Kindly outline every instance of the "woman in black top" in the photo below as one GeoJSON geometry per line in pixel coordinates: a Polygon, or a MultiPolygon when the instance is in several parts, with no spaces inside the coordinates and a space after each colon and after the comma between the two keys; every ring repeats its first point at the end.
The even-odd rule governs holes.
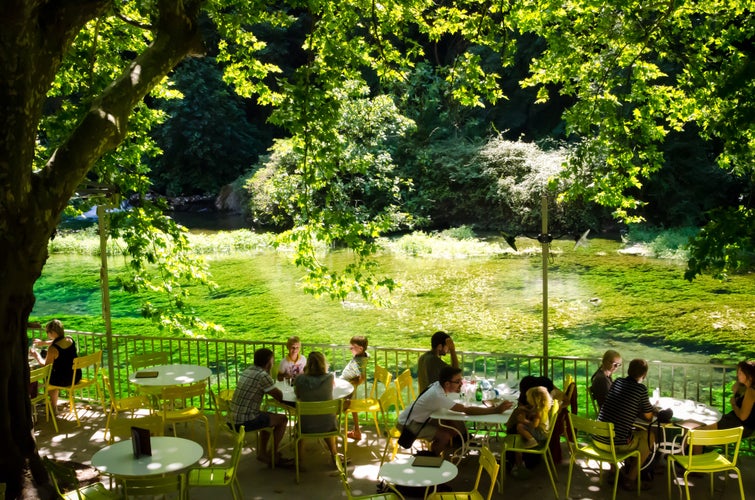
{"type": "MultiPolygon", "coordinates": [[[[56,319],[49,322],[46,326],[46,331],[50,342],[35,342],[35,345],[41,345],[50,344],[45,357],[32,348],[31,353],[41,365],[47,365],[52,364],[52,369],[48,384],[66,387],[70,386],[73,380],[73,359],[77,357],[77,353],[75,343],[72,338],[65,336],[63,326],[59,320],[56,319]]],[[[56,408],[59,390],[51,390],[49,391],[52,408],[56,408]]],[[[82,375],[80,368],[76,374],[75,382],[79,381],[82,375]]]]}

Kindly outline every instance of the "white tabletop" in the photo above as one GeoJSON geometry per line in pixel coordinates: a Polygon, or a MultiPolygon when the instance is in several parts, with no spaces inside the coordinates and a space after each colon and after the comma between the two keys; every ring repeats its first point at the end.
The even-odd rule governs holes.
{"type": "Polygon", "coordinates": [[[203,366],[187,364],[172,364],[168,365],[162,365],[146,368],[130,374],[129,381],[137,385],[148,386],[161,386],[159,387],[188,384],[208,379],[212,373],[210,369],[203,366]],[[150,378],[137,378],[136,374],[142,371],[152,372],[157,371],[159,376],[150,378]]]}
{"type": "Polygon", "coordinates": [[[398,457],[392,462],[385,463],[380,469],[378,476],[395,485],[414,487],[426,487],[435,486],[452,480],[458,475],[458,470],[457,466],[445,459],[440,467],[413,467],[412,463],[415,457],[411,456],[409,457],[398,457]]]}
{"type": "MultiPolygon", "coordinates": [[[[334,379],[335,383],[333,390],[333,395],[334,399],[341,399],[350,395],[354,390],[354,386],[349,382],[343,379],[337,377],[334,379]]],[[[295,402],[296,398],[293,386],[288,385],[286,381],[278,381],[274,384],[276,388],[280,389],[283,394],[283,401],[290,402],[295,402]]]]}
{"type": "Polygon", "coordinates": [[[150,438],[152,456],[134,458],[132,440],[124,440],[104,448],[93,454],[91,464],[101,472],[117,476],[134,477],[157,475],[181,471],[197,463],[203,454],[203,447],[195,442],[184,438],[155,436],[150,438]]]}
{"type": "Polygon", "coordinates": [[[722,415],[720,411],[705,404],[696,402],[692,400],[685,400],[668,397],[660,397],[656,405],[662,409],[671,408],[673,411],[673,420],[694,420],[706,424],[711,424],[716,422],[720,419],[722,415]]]}
{"type": "MultiPolygon", "coordinates": [[[[471,415],[451,410],[438,410],[430,414],[431,418],[437,419],[459,421],[479,423],[490,424],[504,426],[508,420],[516,405],[515,401],[512,407],[502,413],[487,414],[481,415],[471,415]]],[[[461,404],[468,406],[485,406],[480,403],[465,403],[462,401],[457,401],[461,404]]]]}

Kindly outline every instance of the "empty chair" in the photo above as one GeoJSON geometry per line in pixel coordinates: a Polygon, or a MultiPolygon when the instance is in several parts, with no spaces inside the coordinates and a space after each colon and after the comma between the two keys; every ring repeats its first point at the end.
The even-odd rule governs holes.
{"type": "Polygon", "coordinates": [[[406,369],[396,378],[395,383],[398,393],[400,408],[402,410],[410,404],[416,399],[416,394],[414,388],[414,383],[410,368],[406,369]]]}
{"type": "Polygon", "coordinates": [[[343,487],[347,497],[347,500],[397,500],[404,498],[394,493],[379,493],[375,494],[354,496],[351,489],[345,469],[339,457],[335,456],[335,461],[343,487]]]}
{"type": "Polygon", "coordinates": [[[745,500],[741,473],[737,465],[738,455],[743,431],[743,427],[735,427],[737,428],[709,430],[695,429],[688,431],[686,442],[688,446],[688,455],[667,455],[668,498],[671,499],[671,490],[672,480],[677,479],[675,465],[677,463],[685,469],[683,478],[685,486],[686,498],[690,500],[690,494],[688,477],[690,473],[705,473],[710,474],[710,494],[713,498],[713,474],[717,472],[732,471],[736,473],[740,492],[741,500],[745,500]],[[699,454],[693,454],[694,446],[715,446],[724,447],[725,453],[721,454],[717,450],[699,454]],[[731,444],[734,448],[731,458],[727,457],[726,452],[731,444]]]}
{"type": "Polygon", "coordinates": [[[48,384],[47,391],[58,390],[66,390],[69,396],[70,410],[74,415],[79,426],[80,422],[74,398],[75,392],[92,387],[94,387],[103,409],[105,408],[104,396],[98,382],[98,375],[102,360],[102,351],[97,351],[91,354],[74,358],[73,363],[73,376],[71,386],[56,386],[48,384]],[[77,383],[75,380],[78,369],[82,370],[82,377],[77,383]]]}
{"type": "Polygon", "coordinates": [[[186,479],[184,474],[174,474],[170,475],[139,478],[129,478],[121,480],[121,485],[123,492],[123,498],[135,496],[148,496],[153,497],[159,495],[166,497],[170,495],[180,499],[186,498],[186,479]]]}
{"type": "Polygon", "coordinates": [[[156,352],[150,352],[132,356],[130,360],[131,367],[135,371],[139,370],[143,368],[168,364],[170,360],[168,352],[158,351],[156,352]]]}
{"type": "Polygon", "coordinates": [[[58,463],[47,457],[42,457],[43,464],[49,475],[59,497],[68,500],[104,500],[121,498],[118,494],[109,490],[100,482],[79,487],[79,482],[75,470],[64,465],[58,463]],[[61,489],[61,483],[74,488],[73,490],[64,493],[61,489]]]}
{"type": "Polygon", "coordinates": [[[109,445],[117,441],[131,439],[131,428],[136,427],[149,430],[151,436],[164,436],[164,423],[162,417],[158,415],[149,415],[126,419],[117,419],[112,421],[105,435],[105,438],[109,445]]]}
{"type": "Polygon", "coordinates": [[[45,365],[39,368],[30,371],[30,385],[36,383],[36,395],[31,398],[32,411],[33,419],[35,423],[37,418],[36,405],[40,403],[44,403],[46,417],[48,421],[52,420],[56,433],[59,431],[56,418],[52,408],[50,397],[47,391],[47,387],[52,365],[45,365]]]}
{"type": "Polygon", "coordinates": [[[200,382],[188,385],[164,387],[160,393],[161,405],[161,415],[165,424],[172,425],[174,437],[176,434],[176,424],[197,421],[204,423],[206,433],[208,458],[212,459],[213,453],[211,442],[209,423],[204,411],[205,404],[206,382],[200,382]],[[194,405],[193,400],[198,400],[200,405],[194,405]]]}
{"type": "Polygon", "coordinates": [[[381,466],[385,461],[390,448],[391,452],[390,462],[394,459],[398,450],[398,439],[400,432],[396,426],[397,417],[399,408],[399,399],[396,387],[388,387],[380,397],[379,401],[383,423],[385,430],[386,444],[381,459],[381,466]]]}
{"type": "Polygon", "coordinates": [[[113,417],[117,418],[118,413],[126,412],[130,412],[132,418],[137,410],[150,408],[150,400],[144,395],[131,396],[122,398],[116,398],[108,376],[104,372],[101,372],[103,383],[109,399],[109,404],[106,408],[107,416],[105,428],[105,432],[106,440],[110,428],[113,417]]]}
{"type": "Polygon", "coordinates": [[[238,469],[238,465],[244,445],[245,433],[244,427],[242,425],[237,432],[235,444],[231,458],[227,466],[219,467],[199,467],[190,469],[187,474],[188,487],[230,487],[234,500],[239,500],[243,498],[240,482],[237,477],[238,469]]]}
{"type": "MultiPolygon", "coordinates": [[[[571,452],[569,471],[569,477],[567,483],[566,496],[569,496],[574,466],[578,458],[596,461],[601,465],[604,461],[615,466],[632,456],[636,460],[640,460],[640,451],[637,449],[625,452],[617,452],[614,442],[615,433],[613,423],[594,420],[569,413],[568,418],[571,434],[574,438],[573,442],[569,441],[571,452]],[[609,451],[599,448],[593,444],[592,436],[607,438],[609,445],[609,451]]],[[[619,475],[617,471],[614,478],[612,498],[615,499],[618,485],[619,475]]],[[[637,493],[640,494],[640,474],[637,478],[637,493]]],[[[600,472],[602,480],[602,466],[600,472]]]]}
{"type": "Polygon", "coordinates": [[[447,492],[449,493],[438,492],[434,493],[428,497],[428,500],[457,500],[461,499],[476,500],[491,500],[499,468],[500,467],[494,455],[487,446],[482,446],[479,459],[479,466],[474,485],[473,490],[462,492],[447,492]],[[486,496],[483,496],[479,489],[483,471],[487,472],[490,483],[486,496]]]}

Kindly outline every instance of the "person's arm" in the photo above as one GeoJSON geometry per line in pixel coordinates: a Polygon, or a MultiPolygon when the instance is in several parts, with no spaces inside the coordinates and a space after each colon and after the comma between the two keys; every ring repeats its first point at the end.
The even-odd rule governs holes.
{"type": "Polygon", "coordinates": [[[755,401],[755,389],[750,388],[746,390],[744,398],[740,407],[735,404],[735,399],[736,398],[732,397],[732,408],[736,416],[742,421],[747,420],[750,416],[752,412],[755,401]]]}
{"type": "Polygon", "coordinates": [[[513,406],[513,403],[509,401],[504,401],[498,405],[491,407],[470,406],[466,406],[460,403],[454,404],[450,409],[454,411],[461,412],[470,415],[483,415],[501,413],[509,409],[513,406]]]}
{"type": "Polygon", "coordinates": [[[451,359],[451,366],[455,368],[459,368],[459,360],[456,352],[455,345],[453,339],[450,337],[446,339],[446,344],[449,350],[449,354],[451,359]]]}
{"type": "MultiPolygon", "coordinates": [[[[278,388],[276,387],[272,387],[269,391],[265,392],[274,399],[279,402],[283,402],[283,395],[282,391],[278,388]]],[[[296,393],[296,389],[295,387],[295,391],[296,393]]]]}

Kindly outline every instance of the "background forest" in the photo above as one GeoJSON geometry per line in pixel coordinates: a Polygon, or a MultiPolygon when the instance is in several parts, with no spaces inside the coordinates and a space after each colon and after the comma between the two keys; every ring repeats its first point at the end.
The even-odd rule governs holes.
{"type": "MultiPolygon", "coordinates": [[[[542,42],[534,37],[524,37],[516,46],[515,65],[502,67],[495,54],[487,53],[490,70],[498,73],[506,99],[485,107],[460,106],[453,96],[453,86],[443,76],[443,66],[463,49],[450,41],[434,49],[435,59],[417,65],[403,82],[386,88],[373,81],[372,88],[353,86],[340,92],[339,138],[347,145],[342,161],[369,164],[361,173],[341,178],[328,194],[346,204],[359,202],[367,216],[386,215],[391,232],[412,229],[442,229],[466,224],[482,230],[502,230],[515,234],[538,233],[540,196],[549,177],[559,175],[563,162],[573,157],[579,139],[567,133],[562,116],[571,101],[561,96],[539,103],[536,90],[518,85],[527,77],[530,62],[542,52],[542,42]]],[[[291,228],[289,193],[302,187],[302,180],[290,175],[299,159],[284,130],[269,122],[271,109],[250,98],[240,98],[222,78],[224,63],[217,60],[215,50],[204,57],[182,61],[172,78],[184,99],[155,100],[150,104],[166,112],[167,120],[152,132],[162,155],[147,158],[155,192],[170,197],[218,197],[219,208],[244,212],[253,228],[278,230],[291,228]]],[[[636,211],[651,227],[703,226],[709,209],[736,206],[752,192],[752,181],[721,169],[715,161],[722,148],[713,140],[703,140],[693,126],[679,132],[671,132],[662,147],[663,167],[634,190],[634,196],[645,203],[636,211]]],[[[555,203],[555,195],[550,208],[554,233],[578,235],[588,228],[594,231],[615,231],[617,222],[609,208],[576,199],[555,203]]],[[[260,35],[269,42],[263,58],[289,75],[302,61],[303,26],[299,23],[285,30],[264,29],[260,35]]],[[[580,160],[587,176],[605,158],[588,156],[580,160]]],[[[562,181],[553,194],[563,193],[569,186],[562,181]]]]}

